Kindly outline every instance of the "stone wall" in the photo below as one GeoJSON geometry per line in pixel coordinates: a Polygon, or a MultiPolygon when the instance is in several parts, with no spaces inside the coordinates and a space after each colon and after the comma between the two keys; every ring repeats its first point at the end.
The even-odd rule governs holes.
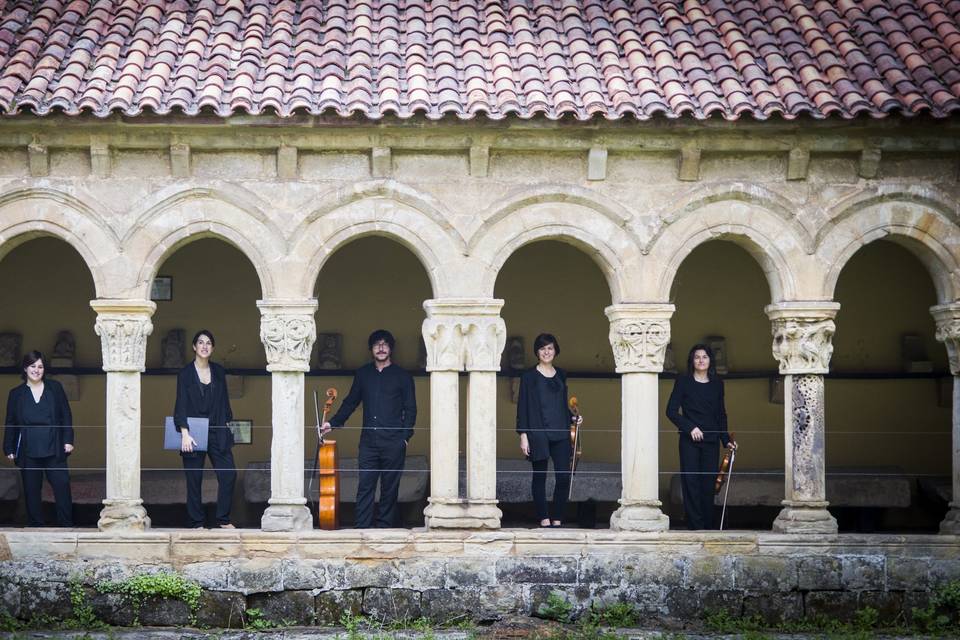
{"type": "MultiPolygon", "coordinates": [[[[345,611],[386,621],[424,616],[439,622],[468,619],[484,622],[513,614],[532,615],[553,591],[572,602],[575,612],[623,601],[634,605],[647,625],[695,625],[709,612],[723,611],[734,617],[759,615],[771,624],[822,615],[844,620],[868,606],[878,611],[881,621],[909,620],[913,607],[925,607],[932,591],[960,577],[960,539],[953,536],[789,536],[749,533],[691,533],[645,534],[510,530],[486,533],[387,530],[374,532],[313,532],[298,534],[157,532],[130,537],[77,533],[6,532],[0,536],[0,610],[25,620],[43,615],[67,617],[71,609],[70,591],[81,585],[98,618],[119,626],[132,624],[134,612],[116,596],[98,593],[97,582],[124,579],[139,573],[176,572],[204,588],[196,622],[215,627],[240,626],[240,614],[247,608],[260,608],[267,619],[300,624],[336,624],[345,611]]],[[[150,600],[140,611],[140,624],[184,625],[191,613],[182,602],[150,600]]]]}

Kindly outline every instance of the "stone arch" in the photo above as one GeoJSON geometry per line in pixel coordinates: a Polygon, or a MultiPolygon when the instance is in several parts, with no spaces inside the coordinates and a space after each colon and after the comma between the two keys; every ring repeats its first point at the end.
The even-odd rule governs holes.
{"type": "Polygon", "coordinates": [[[435,297],[453,296],[452,283],[458,280],[456,274],[463,271],[465,245],[462,237],[450,223],[449,218],[437,202],[395,181],[386,180],[362,183],[351,189],[339,189],[320,207],[312,212],[295,231],[289,258],[304,267],[302,279],[295,290],[301,295],[312,295],[314,285],[327,259],[338,249],[348,243],[363,237],[374,235],[386,237],[397,242],[408,249],[417,257],[427,274],[435,297]]]}
{"type": "Polygon", "coordinates": [[[144,296],[148,296],[150,284],[163,262],[178,249],[188,243],[204,237],[215,237],[229,243],[243,253],[252,264],[258,276],[262,294],[266,298],[272,297],[275,290],[274,266],[281,262],[286,253],[286,245],[278,229],[260,209],[248,201],[243,207],[234,202],[235,198],[221,199],[223,192],[206,189],[191,189],[171,194],[149,207],[130,228],[124,238],[124,247],[138,263],[135,281],[130,286],[144,296]]]}
{"type": "Polygon", "coordinates": [[[544,198],[534,193],[510,201],[501,209],[491,214],[470,241],[469,250],[471,258],[482,264],[483,270],[479,284],[481,295],[492,296],[497,276],[509,257],[522,246],[541,240],[558,240],[573,245],[591,257],[601,270],[610,289],[612,301],[618,303],[630,297],[627,282],[628,265],[639,259],[640,247],[634,236],[624,227],[629,219],[618,214],[614,219],[594,206],[568,199],[544,198]]]}
{"type": "Polygon", "coordinates": [[[43,188],[21,188],[0,194],[0,259],[17,246],[35,237],[48,236],[62,240],[75,249],[83,259],[92,277],[97,297],[109,295],[113,287],[111,274],[123,272],[122,260],[118,239],[106,222],[95,209],[76,197],[56,190],[43,188]]]}
{"type": "Polygon", "coordinates": [[[854,197],[834,208],[835,216],[818,234],[817,257],[827,267],[821,292],[825,298],[832,298],[841,272],[852,257],[861,247],[881,238],[896,242],[912,252],[926,267],[932,278],[939,303],[954,301],[960,290],[960,229],[952,218],[955,210],[941,201],[927,199],[916,193],[898,192],[874,193],[861,197],[854,197]]]}
{"type": "Polygon", "coordinates": [[[654,288],[649,293],[651,299],[664,300],[669,298],[674,279],[681,264],[697,246],[711,240],[729,240],[746,250],[760,264],[768,283],[772,301],[795,299],[800,287],[795,274],[795,266],[803,262],[806,256],[802,237],[798,237],[791,226],[785,227],[782,216],[751,202],[740,199],[721,199],[703,203],[694,211],[682,216],[665,228],[650,248],[648,256],[658,274],[650,284],[654,288]]]}

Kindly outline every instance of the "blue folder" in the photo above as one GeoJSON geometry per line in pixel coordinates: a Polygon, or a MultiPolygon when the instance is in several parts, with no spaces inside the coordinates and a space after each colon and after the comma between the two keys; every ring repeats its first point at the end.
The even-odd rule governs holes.
{"type": "MultiPolygon", "coordinates": [[[[188,417],[187,420],[190,434],[197,444],[194,448],[195,451],[206,451],[208,447],[209,423],[208,418],[200,417],[188,417]]],[[[171,450],[180,451],[181,447],[181,433],[176,430],[173,416],[167,416],[165,420],[164,439],[164,450],[171,450]]]]}

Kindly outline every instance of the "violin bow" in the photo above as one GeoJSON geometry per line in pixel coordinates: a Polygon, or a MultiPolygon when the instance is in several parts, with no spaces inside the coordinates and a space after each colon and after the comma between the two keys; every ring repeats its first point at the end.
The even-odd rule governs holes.
{"type": "Polygon", "coordinates": [[[579,457],[578,450],[580,446],[580,426],[578,422],[580,415],[577,396],[571,396],[568,401],[568,406],[573,416],[573,423],[570,428],[572,448],[570,466],[570,478],[568,494],[568,501],[572,499],[574,482],[573,482],[579,457]]]}
{"type": "MultiPolygon", "coordinates": [[[[321,428],[320,416],[317,391],[313,390],[313,398],[315,407],[316,427],[318,438],[317,448],[312,463],[313,467],[310,476],[306,497],[309,503],[311,498],[313,482],[319,471],[318,460],[320,449],[323,444],[323,438],[321,428]]],[[[319,520],[319,497],[318,495],[317,510],[317,517],[319,520]]]]}
{"type": "Polygon", "coordinates": [[[736,453],[737,449],[731,449],[731,454],[729,466],[727,473],[726,485],[724,495],[719,530],[722,531],[724,526],[725,514],[729,492],[733,472],[736,453]]]}

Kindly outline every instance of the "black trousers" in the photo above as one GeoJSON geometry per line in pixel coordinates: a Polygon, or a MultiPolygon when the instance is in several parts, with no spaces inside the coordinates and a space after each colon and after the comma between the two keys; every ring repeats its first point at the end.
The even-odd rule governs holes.
{"type": "Polygon", "coordinates": [[[681,469],[681,484],[687,525],[690,530],[714,529],[714,487],[719,468],[719,448],[720,444],[718,440],[696,442],[692,441],[689,435],[681,433],[679,443],[679,453],[681,469]]]}
{"type": "Polygon", "coordinates": [[[45,525],[42,510],[42,482],[44,473],[53,490],[55,501],[57,525],[61,527],[73,527],[73,507],[66,457],[51,456],[35,458],[23,456],[21,460],[22,465],[21,472],[24,489],[28,526],[37,527],[45,525]]]}
{"type": "Polygon", "coordinates": [[[182,456],[186,476],[188,525],[192,528],[204,527],[205,517],[202,499],[202,489],[203,471],[205,459],[208,455],[212,466],[216,473],[218,484],[216,511],[217,524],[229,524],[234,488],[237,476],[231,447],[220,448],[211,441],[209,450],[182,456]]]}
{"type": "Polygon", "coordinates": [[[572,447],[569,438],[565,437],[561,440],[549,441],[549,455],[553,462],[555,477],[555,485],[553,499],[549,511],[546,500],[546,481],[548,470],[548,459],[533,462],[532,489],[533,499],[539,520],[549,519],[554,520],[562,520],[569,494],[571,477],[570,466],[572,447]]]}
{"type": "Polygon", "coordinates": [[[399,486],[405,463],[406,445],[405,440],[394,437],[384,437],[375,432],[361,438],[358,456],[358,485],[356,503],[356,528],[391,528],[397,526],[398,511],[397,506],[399,486]],[[377,485],[378,481],[380,485],[380,496],[376,521],[374,523],[374,505],[377,485]]]}

